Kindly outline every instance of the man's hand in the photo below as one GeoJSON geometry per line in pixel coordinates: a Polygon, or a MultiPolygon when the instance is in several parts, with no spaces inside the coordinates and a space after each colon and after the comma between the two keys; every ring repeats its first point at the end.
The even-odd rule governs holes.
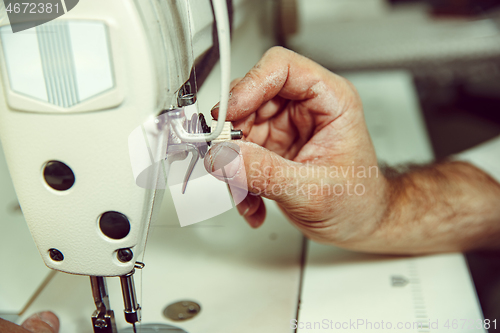
{"type": "MultiPolygon", "coordinates": [[[[205,167],[217,178],[238,187],[248,188],[250,195],[238,206],[238,210],[252,227],[258,228],[265,220],[265,206],[260,196],[275,200],[288,218],[310,239],[360,251],[395,253],[417,253],[464,250],[482,246],[491,246],[500,234],[500,186],[480,170],[467,163],[449,162],[387,177],[379,171],[376,155],[365,123],[361,100],[352,84],[308,59],[283,48],[273,48],[266,53],[261,60],[243,79],[233,82],[227,119],[244,132],[246,142],[235,141],[214,146],[205,160],[205,167]]],[[[216,107],[212,114],[217,117],[216,107]]]]}
{"type": "Polygon", "coordinates": [[[345,79],[332,73],[310,60],[283,48],[273,48],[267,52],[259,63],[241,80],[233,83],[227,119],[233,121],[235,127],[243,130],[247,142],[237,142],[221,145],[212,149],[206,163],[210,173],[218,170],[238,154],[230,149],[240,149],[246,171],[246,178],[236,172],[244,165],[235,160],[225,170],[232,183],[247,188],[252,193],[237,208],[252,227],[259,227],[265,219],[265,207],[260,196],[275,200],[290,219],[305,235],[317,241],[347,244],[364,239],[374,232],[385,214],[387,180],[379,173],[376,155],[365,123],[361,101],[353,85],[345,79]]]}
{"type": "Polygon", "coordinates": [[[0,332],[3,333],[59,333],[59,321],[56,315],[51,312],[42,312],[33,315],[24,321],[21,326],[16,325],[10,322],[0,319],[0,332]]]}

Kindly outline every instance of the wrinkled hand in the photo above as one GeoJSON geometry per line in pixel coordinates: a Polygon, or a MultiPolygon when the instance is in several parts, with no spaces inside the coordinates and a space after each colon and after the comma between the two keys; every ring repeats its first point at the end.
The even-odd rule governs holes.
{"type": "Polygon", "coordinates": [[[16,325],[10,322],[0,319],[0,332],[5,333],[59,333],[59,321],[56,315],[51,312],[42,312],[33,315],[24,321],[21,326],[16,325]]]}
{"type": "MultiPolygon", "coordinates": [[[[206,169],[219,179],[242,188],[248,187],[250,194],[237,206],[238,210],[252,227],[257,228],[265,221],[265,207],[261,197],[275,200],[292,223],[311,239],[347,247],[356,247],[357,242],[364,242],[382,220],[387,202],[387,181],[379,170],[375,151],[366,127],[361,100],[352,84],[344,78],[334,74],[312,61],[291,51],[277,47],[269,50],[258,63],[243,79],[233,82],[227,118],[244,133],[245,141],[234,141],[217,145],[211,149],[205,163],[206,169]]],[[[212,112],[216,119],[218,111],[216,107],[212,112]]]]}

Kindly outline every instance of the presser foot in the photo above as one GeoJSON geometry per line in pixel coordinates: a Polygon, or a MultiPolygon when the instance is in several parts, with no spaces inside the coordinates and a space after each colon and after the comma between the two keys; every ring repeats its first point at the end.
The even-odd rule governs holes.
{"type": "Polygon", "coordinates": [[[92,316],[92,322],[94,330],[94,333],[117,333],[114,314],[113,310],[110,310],[103,314],[97,310],[95,310],[92,316]]]}
{"type": "Polygon", "coordinates": [[[90,276],[92,292],[96,309],[92,315],[92,322],[94,333],[117,333],[116,325],[115,321],[114,312],[110,309],[109,300],[106,281],[104,277],[94,276],[90,276]]]}

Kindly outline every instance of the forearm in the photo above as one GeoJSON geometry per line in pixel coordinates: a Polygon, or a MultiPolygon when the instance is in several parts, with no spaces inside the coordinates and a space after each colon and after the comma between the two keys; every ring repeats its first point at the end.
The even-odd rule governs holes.
{"type": "Polygon", "coordinates": [[[387,173],[388,183],[383,217],[378,221],[378,225],[367,239],[354,245],[358,250],[387,253],[422,253],[464,251],[479,248],[491,248],[500,247],[500,185],[485,173],[477,168],[465,162],[447,162],[439,164],[417,168],[401,174],[387,173]]]}

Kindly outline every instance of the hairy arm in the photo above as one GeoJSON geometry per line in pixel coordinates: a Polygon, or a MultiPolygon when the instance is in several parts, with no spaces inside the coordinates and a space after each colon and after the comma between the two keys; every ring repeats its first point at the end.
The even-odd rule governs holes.
{"type": "Polygon", "coordinates": [[[392,169],[385,170],[388,182],[385,212],[376,229],[366,238],[344,246],[357,250],[386,253],[407,253],[411,254],[440,252],[465,251],[480,248],[500,248],[500,185],[487,174],[469,163],[455,161],[420,167],[413,167],[402,173],[392,169]]]}

